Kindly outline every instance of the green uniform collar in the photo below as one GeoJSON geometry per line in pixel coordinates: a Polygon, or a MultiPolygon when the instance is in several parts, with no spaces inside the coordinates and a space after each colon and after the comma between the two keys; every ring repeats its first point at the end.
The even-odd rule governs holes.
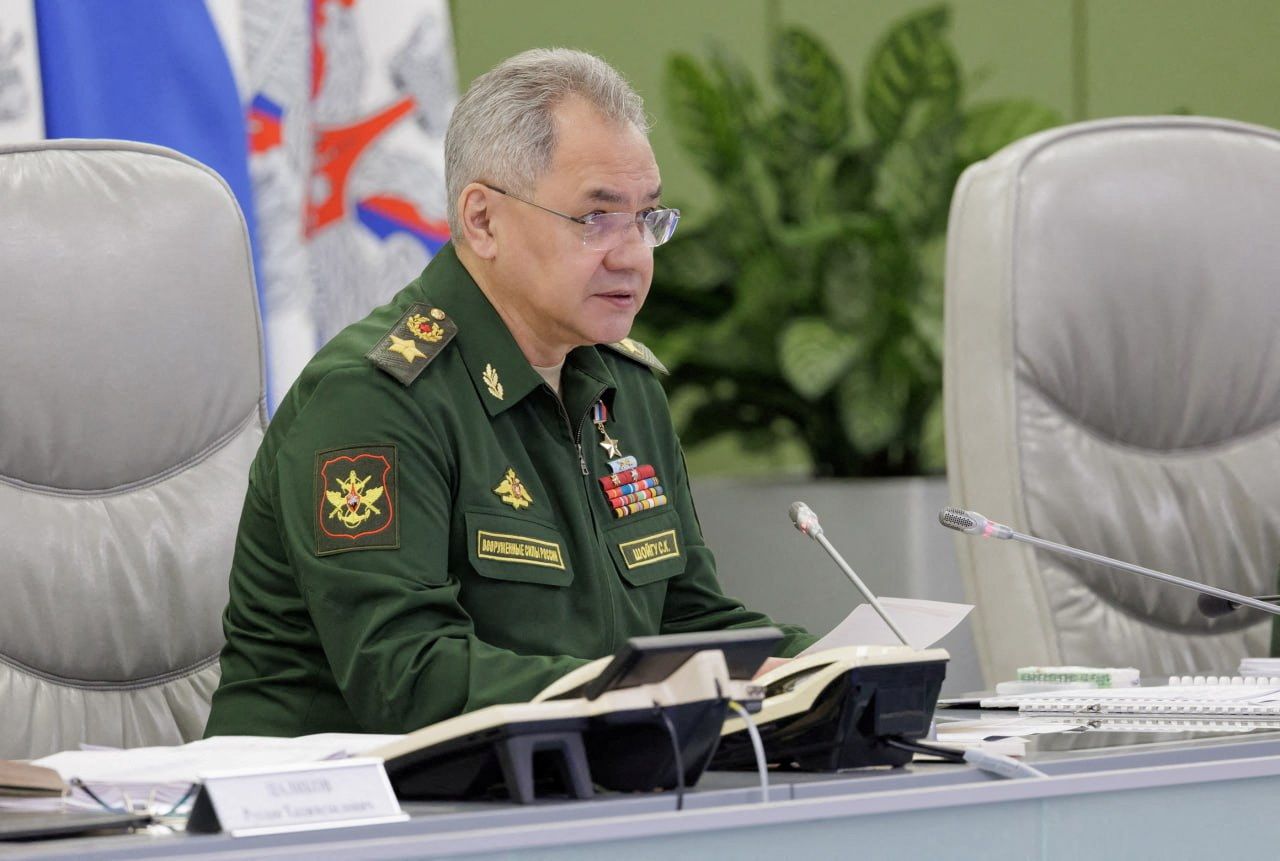
{"type": "MultiPolygon", "coordinates": [[[[520,401],[545,383],[521,351],[502,319],[459,260],[452,242],[448,243],[436,253],[421,281],[425,300],[444,311],[457,325],[456,345],[478,394],[490,416],[496,416],[520,401]]],[[[611,390],[617,388],[614,379],[595,346],[586,346],[571,351],[565,363],[566,373],[575,370],[591,377],[611,390]]]]}

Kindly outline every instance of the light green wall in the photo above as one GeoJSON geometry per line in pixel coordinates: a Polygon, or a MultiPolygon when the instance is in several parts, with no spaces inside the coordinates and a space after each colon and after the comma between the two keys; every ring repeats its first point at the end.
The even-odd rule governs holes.
{"type": "MultiPolygon", "coordinates": [[[[1070,120],[1120,115],[1187,111],[1280,127],[1280,0],[952,0],[952,37],[971,87],[969,99],[1028,97],[1051,107],[1070,120]]],[[[644,97],[655,122],[652,140],[670,202],[692,209],[707,197],[707,184],[676,145],[667,122],[661,79],[665,60],[675,50],[704,55],[713,42],[727,48],[760,75],[767,69],[768,35],[779,25],[803,25],[824,39],[845,66],[857,93],[871,47],[892,22],[911,11],[932,4],[923,0],[653,0],[627,4],[557,0],[451,0],[461,86],[509,55],[536,46],[570,46],[597,53],[623,72],[644,97]]],[[[805,456],[796,446],[765,456],[744,457],[730,439],[690,452],[690,469],[696,473],[805,471],[805,456]]]]}
{"type": "MultiPolygon", "coordinates": [[[[1280,1],[1267,0],[953,0],[953,37],[965,71],[976,80],[972,95],[978,99],[1018,96],[1034,98],[1073,119],[1186,110],[1280,127],[1280,1]]],[[[625,73],[643,95],[656,121],[653,142],[667,185],[679,200],[702,200],[706,186],[674,143],[667,124],[661,88],[663,61],[674,50],[702,53],[713,41],[730,49],[758,72],[766,68],[768,32],[779,23],[803,25],[818,34],[837,52],[857,87],[871,46],[889,24],[911,10],[930,4],[921,0],[647,0],[643,3],[622,4],[565,0],[452,0],[459,78],[463,85],[500,60],[529,47],[557,45],[576,47],[600,54],[625,73]]]]}
{"type": "Polygon", "coordinates": [[[508,56],[532,47],[573,47],[597,53],[621,71],[646,100],[646,107],[656,122],[650,137],[663,175],[664,186],[674,192],[667,197],[680,204],[705,197],[705,186],[688,159],[677,149],[665,118],[662,90],[662,74],[666,57],[676,50],[701,54],[713,39],[728,45],[757,71],[765,69],[768,0],[733,0],[719,3],[706,0],[646,0],[642,3],[605,3],[576,0],[454,0],[454,28],[460,87],[508,56]]]}
{"type": "Polygon", "coordinates": [[[1221,116],[1280,128],[1280,4],[1274,0],[1245,0],[1113,2],[1095,1],[1088,3],[1086,72],[1088,109],[1091,116],[1154,113],[1184,108],[1198,114],[1221,116]]]}

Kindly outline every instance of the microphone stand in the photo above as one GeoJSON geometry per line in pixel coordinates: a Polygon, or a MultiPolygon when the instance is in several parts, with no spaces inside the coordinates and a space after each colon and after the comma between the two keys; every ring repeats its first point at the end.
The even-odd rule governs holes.
{"type": "MultiPolygon", "coordinates": [[[[1251,607],[1273,615],[1280,615],[1280,606],[1212,586],[1071,547],[1015,531],[1008,527],[1002,527],[1009,530],[1009,535],[994,535],[989,537],[1009,538],[1064,555],[1158,580],[1222,599],[1231,603],[1251,607]]],[[[966,531],[944,522],[950,528],[966,531]]],[[[1002,526],[993,522],[992,526],[1002,526]]]]}
{"type": "Polygon", "coordinates": [[[823,547],[833,559],[837,565],[855,585],[864,597],[903,644],[910,648],[914,648],[875,596],[830,543],[821,532],[813,536],[823,547]]]}

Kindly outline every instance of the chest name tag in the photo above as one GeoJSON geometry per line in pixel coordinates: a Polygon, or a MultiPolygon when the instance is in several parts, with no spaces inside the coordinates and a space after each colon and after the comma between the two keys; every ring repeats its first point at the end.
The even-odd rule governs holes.
{"type": "Polygon", "coordinates": [[[560,546],[556,543],[522,536],[477,530],[477,554],[479,558],[566,570],[560,546]]]}
{"type": "Polygon", "coordinates": [[[678,543],[676,531],[672,529],[631,541],[620,543],[619,547],[628,570],[674,558],[679,558],[681,554],[678,543]]]}

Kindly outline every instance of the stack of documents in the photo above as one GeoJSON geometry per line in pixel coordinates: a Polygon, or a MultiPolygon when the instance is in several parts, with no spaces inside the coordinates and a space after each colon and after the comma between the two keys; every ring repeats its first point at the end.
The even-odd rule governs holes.
{"type": "Polygon", "coordinates": [[[1152,715],[1195,717],[1215,716],[1280,718],[1280,678],[1206,677],[1170,677],[1170,684],[1163,686],[1103,689],[985,698],[980,701],[981,708],[1018,708],[1021,713],[1102,716],[1152,715]]]}
{"type": "Polygon", "coordinates": [[[293,738],[226,736],[195,741],[182,746],[123,749],[95,748],[59,752],[34,762],[54,770],[67,782],[79,781],[101,800],[101,804],[82,789],[65,798],[0,798],[0,809],[51,810],[67,807],[100,809],[103,804],[115,808],[131,809],[139,806],[162,811],[188,798],[200,774],[211,771],[345,758],[402,738],[397,735],[327,733],[293,738]]]}
{"type": "Polygon", "coordinates": [[[1037,734],[1084,731],[1087,727],[1087,722],[1074,720],[1048,722],[1043,718],[1026,718],[1020,717],[990,717],[974,720],[938,721],[936,728],[936,739],[930,739],[929,744],[958,750],[979,749],[989,753],[1020,757],[1025,755],[1029,737],[1037,734]]]}
{"type": "Polygon", "coordinates": [[[59,797],[70,789],[56,771],[24,762],[0,760],[0,796],[18,796],[31,797],[50,796],[59,797]]]}

